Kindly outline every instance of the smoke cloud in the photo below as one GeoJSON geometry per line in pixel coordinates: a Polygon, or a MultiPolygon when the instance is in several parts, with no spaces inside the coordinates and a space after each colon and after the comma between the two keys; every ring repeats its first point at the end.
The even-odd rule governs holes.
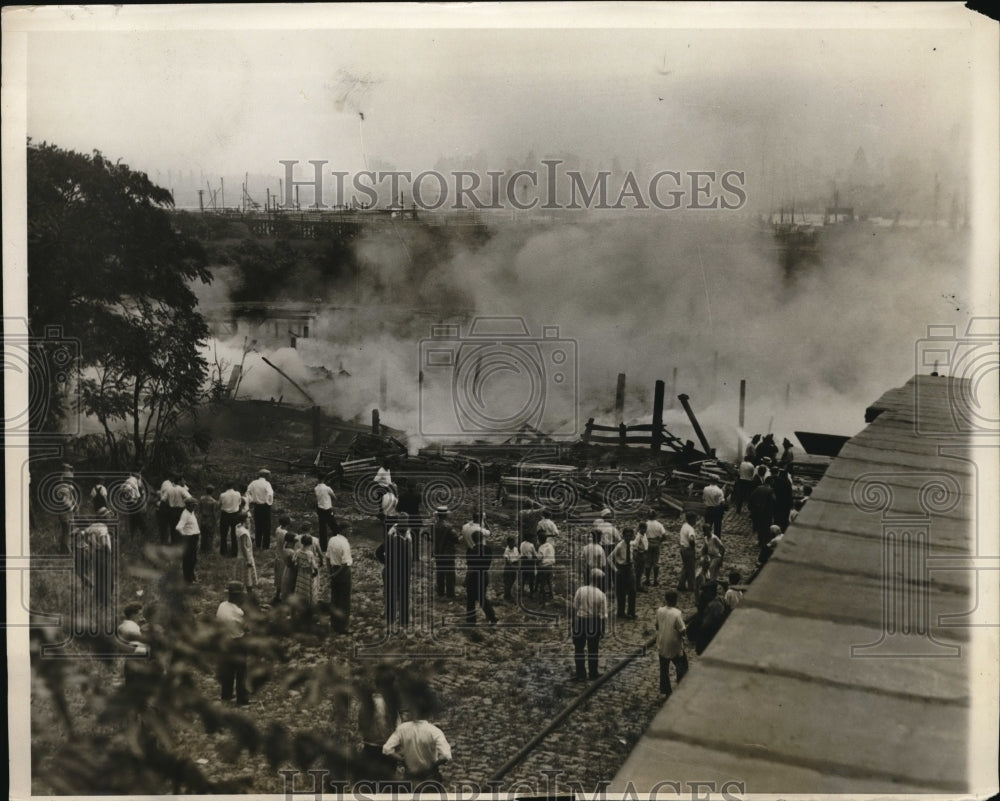
{"type": "MultiPolygon", "coordinates": [[[[747,430],[791,435],[794,429],[853,435],[864,425],[864,407],[915,373],[914,348],[929,324],[962,323],[969,311],[965,304],[970,278],[965,235],[941,228],[881,229],[860,225],[824,231],[819,259],[787,272],[769,231],[746,219],[682,218],[638,214],[560,224],[500,226],[486,243],[474,248],[449,240],[436,260],[425,246],[418,264],[398,229],[378,232],[357,241],[360,262],[371,268],[361,277],[357,303],[346,309],[343,292],[331,290],[310,339],[264,354],[331,411],[343,417],[363,419],[379,404],[382,381],[387,389],[382,418],[387,424],[415,433],[448,425],[453,409],[420,410],[420,396],[448,399],[433,382],[446,378],[422,369],[419,341],[429,336],[431,324],[459,323],[463,337],[475,316],[514,316],[523,318],[532,337],[540,337],[544,326],[557,326],[559,339],[575,344],[579,427],[589,417],[612,425],[616,375],[627,374],[625,422],[650,422],[653,382],[663,378],[669,392],[687,392],[712,445],[724,456],[736,451],[739,379],[748,380],[747,430]]],[[[301,398],[284,380],[250,353],[241,396],[301,398]]],[[[695,438],[680,405],[665,412],[665,426],[682,439],[695,438]]],[[[503,372],[491,376],[487,388],[498,398],[525,392],[522,379],[507,387],[503,372]]],[[[556,431],[565,421],[565,392],[541,427],[556,431]]],[[[240,342],[223,345],[237,362],[240,342]]]]}

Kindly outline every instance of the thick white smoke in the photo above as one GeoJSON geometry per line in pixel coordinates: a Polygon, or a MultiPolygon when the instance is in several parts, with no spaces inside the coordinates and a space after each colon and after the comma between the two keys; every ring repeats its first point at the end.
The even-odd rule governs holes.
{"type": "MultiPolygon", "coordinates": [[[[578,357],[578,419],[612,424],[616,374],[627,373],[625,422],[650,422],[654,380],[665,379],[670,407],[673,369],[678,370],[676,391],[687,393],[711,442],[722,456],[736,449],[739,379],[748,380],[746,429],[791,435],[793,429],[852,434],[862,427],[865,406],[915,373],[914,348],[929,324],[963,324],[970,275],[964,236],[940,229],[893,230],[862,227],[824,232],[820,262],[804,264],[789,278],[769,233],[747,220],[684,219],[640,214],[609,220],[589,220],[545,226],[504,225],[480,248],[451,245],[451,257],[417,265],[398,230],[367,236],[358,247],[372,273],[362,277],[362,302],[346,310],[342,291],[322,298],[333,310],[321,314],[310,340],[266,355],[327,408],[346,418],[364,418],[379,404],[383,380],[386,388],[385,423],[415,433],[420,432],[418,377],[422,368],[419,342],[436,322],[460,322],[465,335],[471,315],[523,317],[532,336],[540,337],[544,326],[557,326],[560,339],[573,341],[578,357]],[[461,298],[461,312],[437,300],[461,298]]],[[[252,353],[240,395],[292,399],[301,396],[252,353]]],[[[665,413],[666,427],[684,439],[695,437],[679,403],[665,413]]],[[[490,377],[492,393],[523,392],[523,381],[505,389],[502,373],[490,377]]],[[[431,413],[445,426],[451,411],[424,406],[424,429],[431,413]]],[[[238,361],[240,343],[229,343],[233,356],[238,361]]]]}

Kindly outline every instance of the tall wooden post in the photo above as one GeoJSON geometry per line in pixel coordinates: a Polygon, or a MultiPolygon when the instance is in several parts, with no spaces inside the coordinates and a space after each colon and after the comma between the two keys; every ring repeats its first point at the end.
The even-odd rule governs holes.
{"type": "Polygon", "coordinates": [[[689,396],[685,394],[679,394],[678,398],[687,414],[697,436],[706,454],[712,456],[711,448],[699,423],[691,408],[689,401],[689,396]]]}
{"type": "Polygon", "coordinates": [[[626,373],[619,373],[617,379],[617,383],[615,401],[615,417],[619,422],[623,422],[625,397],[625,389],[626,373]]]}
{"type": "Polygon", "coordinates": [[[663,436],[663,411],[665,388],[665,383],[661,380],[656,380],[654,388],[654,399],[652,424],[653,428],[651,438],[651,450],[659,453],[663,436]]]}
{"type": "Polygon", "coordinates": [[[378,409],[372,409],[372,434],[377,436],[380,435],[380,418],[378,409]]]}
{"type": "Polygon", "coordinates": [[[740,384],[739,416],[739,427],[742,429],[745,423],[745,413],[746,391],[746,379],[741,379],[740,384]]]}

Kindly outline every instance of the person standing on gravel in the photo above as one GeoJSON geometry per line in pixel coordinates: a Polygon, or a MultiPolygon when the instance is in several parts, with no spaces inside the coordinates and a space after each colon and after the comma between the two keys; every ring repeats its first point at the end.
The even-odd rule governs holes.
{"type": "Polygon", "coordinates": [[[247,684],[247,657],[241,646],[246,632],[245,615],[241,606],[244,596],[241,582],[229,582],[227,589],[227,600],[220,603],[216,613],[216,618],[225,638],[218,666],[218,676],[221,692],[221,700],[226,701],[231,700],[235,690],[237,706],[248,706],[250,702],[247,684]]]}
{"type": "Polygon", "coordinates": [[[180,542],[178,525],[184,512],[188,505],[188,500],[192,498],[182,476],[177,475],[170,483],[165,492],[166,503],[170,528],[170,543],[174,545],[180,542]]]}
{"type": "Polygon", "coordinates": [[[349,629],[351,605],[352,559],[350,544],[343,532],[338,532],[329,539],[324,554],[329,573],[330,595],[330,612],[331,628],[338,633],[347,633],[349,629]]]}
{"type": "Polygon", "coordinates": [[[636,581],[634,551],[634,532],[630,527],[623,530],[623,539],[613,550],[609,558],[609,562],[615,573],[615,580],[617,607],[616,616],[620,619],[624,618],[633,619],[637,617],[635,610],[636,598],[636,581]]]}
{"type": "Polygon", "coordinates": [[[519,595],[523,600],[525,584],[527,585],[529,598],[534,595],[536,584],[536,564],[538,557],[535,545],[535,535],[528,531],[520,544],[520,558],[519,567],[520,571],[519,582],[519,595]]]}
{"type": "Polygon", "coordinates": [[[318,522],[318,531],[320,550],[326,553],[330,535],[335,529],[335,522],[333,512],[333,504],[336,499],[334,491],[321,477],[314,489],[318,522]]]}
{"type": "Polygon", "coordinates": [[[229,482],[227,489],[219,495],[220,525],[220,555],[235,557],[237,552],[236,529],[241,519],[241,512],[244,507],[244,497],[236,490],[234,482],[229,482]]]}
{"type": "Polygon", "coordinates": [[[433,535],[433,552],[435,563],[436,595],[440,598],[444,597],[455,598],[456,570],[456,557],[459,539],[458,535],[448,521],[450,511],[447,506],[438,506],[435,511],[436,516],[433,535]]]}
{"type": "Polygon", "coordinates": [[[385,615],[387,630],[392,628],[398,616],[400,628],[407,628],[410,624],[410,609],[413,554],[412,536],[410,531],[408,518],[405,516],[387,519],[386,523],[388,527],[383,544],[376,551],[376,558],[384,564],[383,576],[384,580],[385,615]]]}
{"type": "Polygon", "coordinates": [[[597,529],[591,529],[591,542],[582,548],[580,554],[580,569],[581,583],[588,584],[594,569],[603,571],[607,566],[607,555],[600,543],[603,534],[597,529]]]}
{"type": "Polygon", "coordinates": [[[697,515],[693,512],[686,512],[685,517],[685,522],[681,527],[679,534],[679,547],[682,564],[681,573],[677,588],[678,591],[695,591],[695,545],[696,537],[694,524],[697,520],[697,515]]]}
{"type": "Polygon", "coordinates": [[[536,533],[540,534],[544,533],[547,538],[551,540],[558,536],[559,532],[556,524],[552,519],[552,515],[546,508],[541,511],[541,518],[536,525],[536,533]]]}
{"type": "Polygon", "coordinates": [[[763,484],[755,488],[751,494],[748,503],[753,530],[757,536],[759,551],[758,561],[762,563],[767,560],[767,543],[771,540],[770,528],[773,522],[775,503],[775,495],[772,487],[773,479],[769,476],[763,484]]]}
{"type": "Polygon", "coordinates": [[[623,537],[613,523],[614,515],[611,509],[605,508],[601,513],[600,517],[595,521],[593,527],[601,532],[601,545],[604,549],[606,553],[610,553],[623,537]]]}
{"type": "Polygon", "coordinates": [[[556,556],[554,546],[544,531],[539,530],[537,534],[538,545],[537,550],[538,562],[536,576],[536,586],[538,597],[543,603],[547,600],[552,600],[554,596],[552,584],[556,562],[556,556]]]}
{"type": "Polygon", "coordinates": [[[271,528],[271,512],[274,501],[274,494],[272,486],[269,481],[270,471],[262,468],[258,473],[258,477],[247,486],[246,496],[252,510],[254,523],[255,543],[257,550],[268,550],[270,546],[271,528]]]}
{"type": "Polygon", "coordinates": [[[599,678],[599,642],[604,632],[608,616],[608,604],[606,594],[600,589],[604,581],[604,571],[595,568],[591,573],[589,584],[578,588],[573,599],[572,637],[574,648],[575,681],[599,678]],[[586,658],[584,653],[586,647],[586,658]]]}
{"type": "Polygon", "coordinates": [[[645,583],[647,587],[651,584],[658,585],[658,581],[660,569],[659,563],[661,547],[666,538],[667,534],[665,527],[652,516],[647,521],[640,523],[638,527],[639,531],[645,534],[648,544],[648,548],[645,569],[645,583]],[[649,581],[652,576],[652,582],[649,581]]]}
{"type": "Polygon", "coordinates": [[[503,554],[503,572],[504,600],[509,602],[514,600],[513,593],[513,589],[516,583],[520,559],[520,551],[514,536],[509,536],[506,540],[506,547],[503,554]]]}
{"type": "Polygon", "coordinates": [[[725,508],[725,494],[721,487],[713,480],[703,489],[703,501],[705,508],[705,522],[711,525],[716,535],[721,537],[722,531],[722,524],[725,508]]]}
{"type": "Polygon", "coordinates": [[[214,538],[217,526],[219,504],[214,497],[215,487],[209,484],[205,489],[205,493],[199,500],[198,513],[201,532],[200,552],[204,554],[210,552],[214,546],[214,538]]]}
{"type": "Polygon", "coordinates": [[[483,534],[481,530],[477,530],[472,534],[473,544],[466,552],[466,571],[465,580],[466,602],[466,625],[475,625],[477,604],[481,607],[489,623],[494,625],[498,620],[487,595],[489,572],[493,557],[493,552],[491,547],[483,542],[483,534]]]}
{"type": "Polygon", "coordinates": [[[669,675],[669,667],[672,662],[676,671],[676,678],[678,685],[688,670],[688,662],[684,649],[683,638],[686,629],[681,611],[677,607],[678,593],[668,589],[665,593],[665,605],[657,609],[655,614],[656,626],[656,642],[659,659],[659,685],[660,693],[668,697],[673,693],[669,675]]]}
{"type": "Polygon", "coordinates": [[[392,757],[404,766],[406,779],[416,782],[435,782],[440,787],[444,781],[439,768],[453,758],[450,746],[442,730],[427,720],[431,712],[429,703],[425,703],[421,698],[418,702],[413,709],[415,719],[401,723],[385,743],[382,750],[385,755],[392,757]]]}

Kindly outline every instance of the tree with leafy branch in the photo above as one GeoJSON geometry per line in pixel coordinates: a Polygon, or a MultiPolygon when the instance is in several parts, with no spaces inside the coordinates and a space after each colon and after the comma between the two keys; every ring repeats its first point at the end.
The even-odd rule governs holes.
{"type": "MultiPolygon", "coordinates": [[[[27,156],[28,284],[29,328],[37,337],[57,326],[63,337],[79,341],[81,378],[79,386],[81,410],[94,416],[102,424],[110,458],[117,459],[124,430],[135,462],[154,462],[158,444],[203,397],[208,367],[199,350],[209,334],[190,284],[194,281],[211,282],[202,245],[175,229],[167,210],[173,206],[172,195],[123,163],[110,161],[97,151],[87,155],[28,140],[27,156]]],[[[56,430],[69,409],[66,398],[50,397],[48,403],[32,403],[34,431],[56,430]]],[[[53,393],[55,388],[42,385],[33,391],[53,393]]]]}

